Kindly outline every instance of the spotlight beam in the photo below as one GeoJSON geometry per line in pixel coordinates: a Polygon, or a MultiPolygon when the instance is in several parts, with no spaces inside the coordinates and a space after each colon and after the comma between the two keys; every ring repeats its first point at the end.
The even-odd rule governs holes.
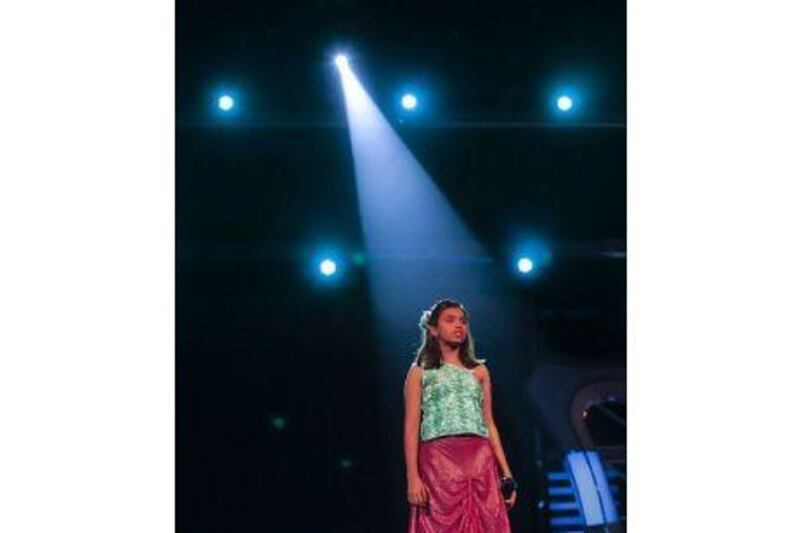
{"type": "Polygon", "coordinates": [[[447,296],[468,299],[468,295],[480,293],[484,275],[477,272],[491,260],[482,246],[474,238],[425,170],[401,140],[348,66],[339,69],[345,99],[362,225],[368,257],[368,272],[375,302],[378,307],[389,301],[386,311],[400,322],[404,322],[403,335],[413,334],[418,311],[431,300],[447,296]]]}
{"type": "MultiPolygon", "coordinates": [[[[381,429],[387,440],[385,444],[389,457],[402,457],[398,420],[402,420],[401,402],[397,401],[398,388],[413,359],[413,350],[420,333],[417,324],[421,310],[440,298],[449,297],[464,301],[471,313],[472,331],[479,340],[479,357],[487,357],[496,380],[505,384],[497,400],[506,405],[524,406],[524,358],[518,357],[520,341],[515,325],[519,314],[517,301],[508,287],[509,280],[505,268],[497,266],[469,230],[420,163],[409,150],[371,99],[349,66],[339,68],[346,108],[361,222],[366,250],[366,269],[381,354],[378,370],[381,374],[381,387],[386,391],[382,399],[385,424],[381,429]]],[[[530,430],[523,409],[516,408],[509,416],[516,421],[506,427],[523,439],[530,430]]],[[[397,487],[396,499],[402,498],[402,487],[397,487]]]]}
{"type": "MultiPolygon", "coordinates": [[[[400,428],[401,404],[397,399],[398,387],[413,358],[413,348],[420,334],[417,324],[421,310],[437,299],[448,297],[463,301],[471,311],[472,331],[479,340],[480,356],[490,355],[493,376],[505,386],[497,396],[500,403],[516,406],[524,405],[524,359],[520,357],[516,321],[519,315],[517,301],[508,288],[505,268],[498,268],[455,211],[428,174],[400,138],[366,92],[348,64],[339,69],[346,108],[361,222],[366,250],[366,271],[376,322],[376,337],[383,352],[378,368],[381,374],[381,387],[386,391],[382,398],[385,426],[381,428],[390,457],[402,457],[400,428]]],[[[506,427],[523,439],[530,430],[523,409],[512,409],[511,417],[515,422],[506,427]]],[[[396,499],[402,498],[403,487],[397,487],[396,499]]],[[[520,464],[519,471],[525,472],[527,468],[520,464]]]]}
{"type": "MultiPolygon", "coordinates": [[[[411,360],[412,346],[420,334],[417,323],[421,309],[436,300],[447,297],[463,301],[470,310],[472,321],[484,328],[477,331],[482,348],[492,353],[511,351],[518,340],[512,322],[497,319],[503,315],[514,316],[517,301],[511,294],[510,281],[505,268],[496,264],[470,231],[428,174],[397,134],[360,83],[352,69],[348,67],[340,70],[353,158],[360,216],[366,251],[367,278],[387,367],[387,379],[393,379],[407,370],[411,360]]],[[[499,376],[512,368],[512,364],[494,366],[499,376]]]]}

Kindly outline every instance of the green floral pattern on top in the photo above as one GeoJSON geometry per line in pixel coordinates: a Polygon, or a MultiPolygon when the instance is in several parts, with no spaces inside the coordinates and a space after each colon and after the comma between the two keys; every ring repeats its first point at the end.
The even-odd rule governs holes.
{"type": "Polygon", "coordinates": [[[475,434],[488,437],[488,432],[483,415],[483,389],[471,370],[457,367],[444,362],[440,368],[424,370],[422,378],[422,401],[421,405],[422,415],[420,438],[424,441],[447,435],[464,434],[475,434]]]}

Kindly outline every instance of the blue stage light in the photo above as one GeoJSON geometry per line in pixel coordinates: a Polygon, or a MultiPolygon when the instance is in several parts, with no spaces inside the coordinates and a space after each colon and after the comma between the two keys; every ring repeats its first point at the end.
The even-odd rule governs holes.
{"type": "Polygon", "coordinates": [[[309,250],[310,254],[306,256],[305,269],[304,267],[305,274],[310,282],[319,287],[338,287],[347,282],[349,269],[352,262],[351,253],[342,253],[342,246],[327,244],[321,245],[313,245],[315,249],[309,250]]]}
{"type": "Polygon", "coordinates": [[[559,110],[566,112],[572,109],[573,105],[573,101],[572,98],[566,95],[561,95],[557,100],[556,104],[559,110]]]}
{"type": "Polygon", "coordinates": [[[531,272],[534,268],[534,262],[528,257],[521,257],[517,262],[517,268],[519,272],[523,274],[527,274],[531,272]]]}
{"type": "Polygon", "coordinates": [[[322,274],[327,277],[333,276],[337,271],[337,263],[330,259],[325,259],[320,262],[319,269],[322,274]]]}
{"type": "Polygon", "coordinates": [[[218,107],[223,111],[229,111],[234,108],[235,103],[234,99],[230,95],[226,94],[219,97],[218,102],[218,107]]]}
{"type": "Polygon", "coordinates": [[[553,257],[552,252],[548,244],[538,236],[521,236],[513,246],[508,257],[508,266],[517,278],[526,283],[536,280],[546,273],[552,263],[553,257]]]}
{"type": "Polygon", "coordinates": [[[418,102],[416,96],[410,93],[406,93],[401,99],[401,104],[403,108],[410,111],[416,108],[418,102]]]}

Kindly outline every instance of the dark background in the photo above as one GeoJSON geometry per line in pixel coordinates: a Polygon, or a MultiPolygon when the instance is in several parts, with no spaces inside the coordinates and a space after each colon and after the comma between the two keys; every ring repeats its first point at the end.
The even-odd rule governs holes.
{"type": "MultiPolygon", "coordinates": [[[[533,284],[517,285],[534,335],[524,353],[507,355],[525,359],[531,367],[548,363],[595,366],[625,364],[625,259],[607,257],[606,251],[624,252],[626,211],[625,146],[625,2],[611,1],[409,3],[342,0],[309,2],[177,2],[177,518],[179,531],[404,531],[405,501],[386,489],[404,475],[402,457],[387,457],[380,434],[378,345],[364,271],[354,267],[338,287],[319,287],[308,274],[309,260],[318,244],[335,242],[347,251],[364,249],[341,92],[331,56],[341,48],[350,52],[353,67],[387,117],[393,120],[399,87],[410,80],[425,88],[419,93],[432,104],[422,117],[395,127],[477,238],[501,262],[519,234],[533,232],[545,236],[556,251],[551,268],[533,284]],[[568,122],[553,115],[551,93],[562,82],[583,88],[580,112],[568,122]],[[236,116],[222,118],[212,107],[222,85],[238,91],[236,116]]],[[[530,530],[529,502],[522,498],[512,513],[515,531],[530,530]]],[[[526,443],[507,443],[512,468],[529,449],[526,443]]],[[[505,405],[496,405],[501,434],[505,405]]],[[[396,384],[400,403],[402,380],[396,384]]]]}

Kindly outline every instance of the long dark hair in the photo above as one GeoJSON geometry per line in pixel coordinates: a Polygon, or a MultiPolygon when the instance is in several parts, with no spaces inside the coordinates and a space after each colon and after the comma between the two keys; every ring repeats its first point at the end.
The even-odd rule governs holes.
{"type": "MultiPolygon", "coordinates": [[[[425,369],[438,368],[442,365],[441,349],[438,340],[430,333],[430,327],[438,325],[439,317],[444,310],[451,308],[459,308],[464,314],[465,320],[469,321],[467,310],[462,304],[454,300],[444,299],[438,301],[429,309],[424,311],[420,318],[419,326],[422,331],[421,344],[417,351],[415,364],[425,369]]],[[[459,359],[465,367],[471,369],[479,365],[485,361],[476,359],[472,335],[468,332],[463,342],[459,347],[459,359]]]]}

